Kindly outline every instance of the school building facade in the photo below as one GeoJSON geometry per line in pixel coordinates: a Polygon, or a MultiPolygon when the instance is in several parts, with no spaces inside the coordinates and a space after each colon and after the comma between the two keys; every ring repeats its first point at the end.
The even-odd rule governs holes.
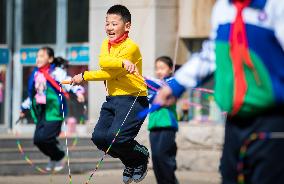
{"type": "MultiPolygon", "coordinates": [[[[28,76],[35,64],[36,52],[40,47],[48,45],[55,49],[56,56],[66,57],[69,61],[68,73],[72,75],[79,73],[87,69],[92,70],[98,69],[98,56],[101,43],[105,36],[104,28],[106,11],[111,6],[115,4],[121,4],[125,5],[130,9],[132,16],[132,27],[130,33],[130,37],[139,45],[143,58],[143,74],[147,76],[153,76],[154,72],[154,62],[155,58],[161,55],[169,55],[180,65],[184,63],[192,52],[198,50],[202,41],[209,37],[210,25],[210,18],[211,10],[215,0],[0,0],[0,132],[6,132],[14,128],[15,123],[19,116],[21,102],[27,97],[27,92],[26,87],[28,76]]],[[[103,82],[90,82],[84,85],[87,89],[87,101],[88,111],[86,115],[91,123],[95,123],[98,118],[101,105],[105,98],[106,93],[103,82]]],[[[77,109],[78,105],[74,102],[69,104],[70,108],[70,113],[74,113],[77,117],[81,116],[77,109]]],[[[29,131],[29,122],[26,123],[27,131],[29,131]]]]}

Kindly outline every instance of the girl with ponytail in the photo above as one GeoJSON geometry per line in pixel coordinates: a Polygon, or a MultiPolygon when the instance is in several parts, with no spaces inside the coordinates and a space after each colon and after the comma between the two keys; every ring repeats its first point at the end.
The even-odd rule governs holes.
{"type": "Polygon", "coordinates": [[[38,147],[41,152],[50,158],[50,162],[46,165],[46,170],[49,171],[53,170],[58,171],[64,168],[64,161],[65,153],[59,147],[59,143],[57,139],[61,131],[61,127],[63,120],[63,111],[66,117],[66,101],[69,97],[68,91],[77,94],[77,100],[80,102],[84,101],[84,88],[80,86],[63,85],[60,91],[60,82],[69,78],[66,72],[63,68],[66,67],[67,62],[64,58],[54,56],[54,50],[49,47],[43,47],[37,52],[36,65],[28,81],[28,98],[23,102],[21,107],[22,111],[20,116],[24,117],[24,110],[29,109],[36,126],[33,140],[35,145],[38,147]],[[61,101],[60,95],[59,97],[60,92],[63,97],[61,101]],[[64,108],[62,110],[62,102],[64,108]]]}

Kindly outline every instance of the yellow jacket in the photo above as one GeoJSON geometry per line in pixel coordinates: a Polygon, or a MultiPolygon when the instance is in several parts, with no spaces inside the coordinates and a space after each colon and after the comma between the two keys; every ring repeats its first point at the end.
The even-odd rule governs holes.
{"type": "Polygon", "coordinates": [[[112,46],[109,54],[108,47],[108,39],[105,39],[102,44],[101,51],[99,58],[99,64],[101,69],[94,71],[85,71],[83,76],[84,80],[89,81],[106,81],[106,85],[108,92],[110,96],[127,95],[137,96],[139,93],[139,96],[147,96],[147,87],[142,77],[135,74],[129,74],[122,66],[123,60],[128,60],[137,65],[138,73],[142,75],[142,57],[138,46],[128,37],[126,40],[119,44],[112,46]]]}

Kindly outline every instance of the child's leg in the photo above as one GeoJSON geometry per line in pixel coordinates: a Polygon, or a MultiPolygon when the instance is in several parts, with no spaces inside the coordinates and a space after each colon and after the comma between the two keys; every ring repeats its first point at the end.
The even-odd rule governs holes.
{"type": "Polygon", "coordinates": [[[92,134],[92,140],[94,144],[98,147],[98,149],[105,151],[107,149],[107,145],[106,138],[107,132],[113,120],[114,114],[113,110],[110,105],[109,102],[104,102],[104,104],[103,104],[100,112],[100,116],[98,121],[96,125],[92,134]]]}
{"type": "MultiPolygon", "coordinates": [[[[232,119],[227,121],[225,131],[225,140],[221,162],[221,166],[220,166],[222,178],[222,183],[226,184],[237,183],[237,178],[238,174],[237,167],[237,163],[239,158],[240,148],[243,144],[245,140],[247,140],[252,133],[259,132],[284,132],[284,115],[279,113],[269,112],[270,113],[263,114],[255,118],[247,119],[232,119]]],[[[284,162],[284,139],[269,139],[267,140],[257,140],[249,144],[244,161],[245,184],[246,183],[268,184],[273,183],[284,183],[284,164],[280,164],[284,162]]]]}
{"type": "MultiPolygon", "coordinates": [[[[106,99],[107,103],[106,101],[102,106],[99,119],[96,125],[92,134],[92,139],[93,143],[97,146],[97,148],[103,151],[106,151],[109,146],[109,145],[106,138],[107,137],[107,133],[113,121],[115,112],[113,101],[110,97],[107,97],[106,99]]],[[[110,152],[112,153],[107,153],[113,157],[117,158],[119,156],[114,152],[110,152]]]]}
{"type": "Polygon", "coordinates": [[[170,183],[173,184],[177,183],[177,180],[175,175],[176,165],[176,156],[177,148],[175,140],[176,131],[175,130],[165,129],[160,129],[162,130],[152,131],[150,133],[150,139],[152,155],[153,167],[154,171],[157,181],[158,184],[166,184],[170,183]]]}
{"type": "Polygon", "coordinates": [[[61,131],[61,127],[62,123],[61,121],[56,121],[52,122],[40,121],[36,126],[36,128],[34,136],[34,143],[41,151],[43,153],[48,156],[49,156],[52,161],[58,161],[62,159],[65,155],[64,151],[60,150],[58,146],[59,143],[57,139],[61,131]]]}
{"type": "MultiPolygon", "coordinates": [[[[122,127],[119,134],[116,139],[111,149],[110,148],[110,153],[116,153],[122,161],[124,165],[131,167],[136,167],[143,164],[147,163],[149,155],[147,148],[145,146],[141,145],[136,141],[134,139],[137,135],[144,120],[137,120],[137,113],[148,107],[148,101],[146,97],[138,97],[138,98],[122,127]]],[[[108,145],[111,143],[121,125],[130,109],[130,108],[134,101],[136,97],[132,96],[121,96],[119,97],[113,97],[115,106],[115,116],[112,125],[108,131],[107,138],[108,145]]]]}
{"type": "Polygon", "coordinates": [[[228,119],[225,125],[225,136],[224,140],[223,151],[220,164],[220,172],[222,176],[222,183],[225,184],[237,184],[237,175],[238,177],[237,168],[237,164],[239,156],[239,154],[242,143],[240,140],[240,132],[241,132],[239,128],[229,120],[228,119]]]}

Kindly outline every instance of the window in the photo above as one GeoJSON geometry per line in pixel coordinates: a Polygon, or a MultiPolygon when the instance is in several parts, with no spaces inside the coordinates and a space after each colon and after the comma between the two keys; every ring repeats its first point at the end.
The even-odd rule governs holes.
{"type": "Polygon", "coordinates": [[[68,18],[67,37],[67,42],[70,43],[77,43],[88,42],[89,26],[89,0],[68,0],[68,18]]]}
{"type": "Polygon", "coordinates": [[[6,42],[6,0],[0,0],[0,44],[5,44],[6,42]]]}
{"type": "Polygon", "coordinates": [[[56,0],[24,0],[23,3],[23,44],[40,44],[55,43],[56,41],[56,0]]]}
{"type": "MultiPolygon", "coordinates": [[[[70,94],[70,98],[67,102],[68,108],[68,117],[72,117],[76,118],[77,122],[81,124],[86,123],[84,122],[88,119],[87,114],[87,109],[83,108],[85,107],[87,107],[83,105],[88,104],[88,84],[86,83],[82,84],[81,84],[85,89],[85,95],[84,93],[85,98],[86,98],[84,103],[79,103],[77,100],[77,98],[75,94],[69,93],[70,94]]],[[[86,65],[82,66],[74,65],[69,65],[67,69],[67,72],[69,76],[73,76],[79,73],[81,73],[89,69],[88,68],[86,65]]]]}
{"type": "MultiPolygon", "coordinates": [[[[30,75],[31,75],[34,68],[33,66],[24,66],[23,69],[23,75],[22,82],[23,86],[22,101],[20,102],[23,102],[28,96],[28,83],[30,75]]],[[[27,121],[25,121],[29,124],[33,124],[34,123],[30,112],[28,109],[27,111],[25,111],[26,116],[25,117],[27,121]]]]}
{"type": "MultiPolygon", "coordinates": [[[[192,90],[188,93],[186,93],[178,103],[178,111],[180,114],[180,120],[183,121],[193,120],[196,122],[206,122],[217,123],[224,122],[224,117],[220,110],[215,103],[213,94],[201,92],[196,90],[192,90]],[[189,103],[191,101],[192,105],[189,103]]],[[[202,42],[207,38],[182,38],[182,42],[185,52],[178,55],[183,55],[182,61],[186,61],[190,58],[191,54],[198,52],[202,49],[202,42]]],[[[201,88],[212,89],[214,85],[214,77],[209,78],[198,86],[201,88]]]]}

